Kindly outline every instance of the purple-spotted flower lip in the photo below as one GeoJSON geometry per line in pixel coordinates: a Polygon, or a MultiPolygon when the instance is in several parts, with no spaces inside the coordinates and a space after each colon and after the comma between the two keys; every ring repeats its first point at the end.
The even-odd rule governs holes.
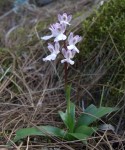
{"type": "Polygon", "coordinates": [[[78,54],[79,52],[79,51],[77,47],[75,45],[82,40],[82,39],[83,38],[78,35],[74,36],[72,32],[71,32],[69,36],[68,37],[68,42],[69,46],[67,46],[68,50],[73,50],[77,52],[78,54]]]}
{"type": "Polygon", "coordinates": [[[52,44],[48,43],[48,48],[51,53],[51,54],[44,58],[43,57],[43,61],[48,61],[55,60],[57,56],[60,52],[59,48],[60,50],[60,46],[58,42],[55,42],[55,43],[54,47],[52,44]]]}
{"type": "Polygon", "coordinates": [[[61,14],[63,15],[58,14],[58,19],[61,25],[62,24],[70,25],[69,22],[71,21],[72,17],[72,15],[68,15],[65,13],[61,14]]]}
{"type": "Polygon", "coordinates": [[[74,64],[74,61],[70,59],[72,59],[74,57],[75,53],[74,51],[64,49],[63,47],[62,49],[62,53],[65,58],[66,59],[61,60],[61,63],[65,63],[66,62],[72,65],[74,64]]]}
{"type": "Polygon", "coordinates": [[[66,38],[67,38],[65,34],[64,34],[66,29],[66,25],[64,24],[54,23],[56,24],[51,25],[49,28],[51,32],[51,35],[47,36],[41,37],[41,39],[46,40],[47,40],[53,37],[55,38],[54,41],[55,42],[61,41],[62,40],[66,40],[66,38]]]}

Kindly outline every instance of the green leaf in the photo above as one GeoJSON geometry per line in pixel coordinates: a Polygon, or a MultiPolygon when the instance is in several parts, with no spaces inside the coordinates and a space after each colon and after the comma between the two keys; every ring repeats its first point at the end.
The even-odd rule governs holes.
{"type": "Polygon", "coordinates": [[[89,126],[81,125],[83,126],[78,126],[80,127],[76,128],[74,132],[76,133],[80,133],[90,136],[98,129],[95,127],[87,127],[89,126]]]}
{"type": "Polygon", "coordinates": [[[70,103],[70,114],[73,121],[75,124],[75,104],[71,102],[70,103]]]}
{"type": "Polygon", "coordinates": [[[66,100],[69,101],[70,101],[70,97],[71,89],[71,85],[67,85],[66,90],[66,100]]]}
{"type": "Polygon", "coordinates": [[[75,139],[73,140],[77,139],[80,140],[86,144],[87,144],[87,139],[89,136],[85,134],[79,133],[68,133],[68,134],[70,138],[69,141],[71,138],[71,140],[75,139]]]}
{"type": "Polygon", "coordinates": [[[64,123],[69,130],[69,132],[73,132],[75,124],[75,105],[74,104],[70,102],[70,110],[69,114],[67,110],[66,113],[65,113],[61,111],[59,111],[59,114],[64,123]]]}
{"type": "Polygon", "coordinates": [[[36,126],[38,127],[25,128],[21,129],[16,132],[16,137],[15,135],[14,142],[20,141],[19,140],[27,137],[28,136],[34,135],[49,136],[54,136],[62,138],[65,136],[66,132],[63,130],[59,128],[51,126],[36,126]]]}
{"type": "Polygon", "coordinates": [[[68,128],[69,132],[73,132],[75,124],[75,106],[70,100],[71,86],[72,85],[68,85],[66,88],[66,94],[67,108],[65,113],[61,111],[59,111],[59,114],[61,118],[66,126],[68,128]]]}
{"type": "Polygon", "coordinates": [[[83,113],[79,118],[77,123],[76,126],[77,127],[84,125],[89,125],[98,119],[99,119],[105,115],[117,110],[117,108],[105,107],[100,107],[98,108],[93,105],[91,105],[87,107],[83,113]]]}
{"type": "Polygon", "coordinates": [[[63,111],[59,111],[59,114],[62,120],[68,129],[69,126],[68,125],[68,118],[67,113],[61,112],[63,111]]]}
{"type": "Polygon", "coordinates": [[[68,123],[70,131],[71,132],[73,132],[75,125],[75,106],[71,101],[70,104],[70,112],[68,112],[71,114],[68,114],[68,113],[67,111],[68,118],[68,123]]]}

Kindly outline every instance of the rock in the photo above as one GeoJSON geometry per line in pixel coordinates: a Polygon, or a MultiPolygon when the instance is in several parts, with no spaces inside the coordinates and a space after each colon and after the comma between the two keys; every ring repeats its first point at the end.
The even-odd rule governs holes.
{"type": "Polygon", "coordinates": [[[46,6],[45,5],[49,4],[55,0],[35,0],[30,2],[35,2],[36,5],[40,7],[42,6],[46,6]]]}

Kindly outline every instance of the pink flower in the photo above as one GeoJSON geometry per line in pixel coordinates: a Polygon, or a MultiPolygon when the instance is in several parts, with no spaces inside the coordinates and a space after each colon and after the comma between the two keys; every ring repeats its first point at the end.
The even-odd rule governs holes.
{"type": "Polygon", "coordinates": [[[65,50],[63,47],[62,51],[63,55],[64,55],[65,59],[61,60],[61,64],[62,63],[66,62],[72,65],[75,63],[73,62],[75,61],[71,60],[74,56],[76,52],[69,50],[65,50]]]}
{"type": "Polygon", "coordinates": [[[41,37],[41,39],[46,40],[51,39],[49,38],[55,37],[54,42],[57,42],[62,40],[66,40],[67,37],[66,36],[64,33],[66,29],[66,25],[65,24],[61,24],[57,23],[52,25],[51,25],[49,29],[50,29],[52,34],[48,36],[41,37]]]}
{"type": "Polygon", "coordinates": [[[71,21],[72,17],[72,15],[69,15],[69,16],[65,13],[62,15],[58,14],[58,19],[60,23],[60,24],[64,24],[62,23],[70,25],[69,22],[71,21]]]}
{"type": "Polygon", "coordinates": [[[77,52],[78,54],[79,52],[79,51],[75,45],[82,40],[82,37],[78,36],[80,35],[77,35],[73,37],[73,34],[72,31],[68,37],[68,40],[69,46],[67,46],[68,50],[73,50],[77,52]]]}
{"type": "Polygon", "coordinates": [[[52,44],[48,43],[48,48],[51,53],[50,55],[49,55],[45,58],[43,58],[43,61],[48,61],[55,60],[57,56],[60,51],[59,52],[60,46],[58,42],[55,43],[55,48],[52,44]]]}

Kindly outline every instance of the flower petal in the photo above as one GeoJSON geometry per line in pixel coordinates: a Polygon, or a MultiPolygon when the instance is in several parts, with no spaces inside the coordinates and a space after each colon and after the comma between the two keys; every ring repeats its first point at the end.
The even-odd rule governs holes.
{"type": "Polygon", "coordinates": [[[66,59],[66,52],[67,52],[63,47],[62,49],[62,53],[66,59]]]}
{"type": "Polygon", "coordinates": [[[59,51],[60,47],[59,42],[56,42],[55,45],[55,51],[57,54],[61,51],[59,51]]]}
{"type": "Polygon", "coordinates": [[[72,58],[72,54],[71,50],[67,50],[66,53],[66,59],[68,59],[72,58]]]}
{"type": "Polygon", "coordinates": [[[75,56],[76,52],[77,51],[72,50],[71,53],[72,51],[72,57],[70,58],[73,58],[75,56]]]}
{"type": "Polygon", "coordinates": [[[72,25],[68,23],[70,22],[64,21],[60,21],[61,24],[65,24],[72,25]]]}
{"type": "Polygon", "coordinates": [[[74,49],[78,54],[79,52],[79,51],[77,47],[75,45],[74,47],[73,51],[74,49]]]}
{"type": "Polygon", "coordinates": [[[61,21],[61,17],[62,18],[60,14],[58,14],[58,20],[61,21]]]}
{"type": "Polygon", "coordinates": [[[67,59],[63,59],[62,61],[61,59],[61,63],[67,62],[67,59]]]}
{"type": "Polygon", "coordinates": [[[60,61],[62,62],[60,63],[65,63],[66,62],[72,65],[74,64],[74,61],[70,59],[64,59],[60,61]]]}
{"type": "Polygon", "coordinates": [[[68,39],[69,45],[73,44],[72,40],[73,42],[73,33],[71,32],[68,37],[68,39]]]}
{"type": "Polygon", "coordinates": [[[77,52],[78,54],[79,52],[78,48],[74,45],[70,45],[66,47],[69,49],[67,50],[72,50],[77,52]]]}
{"type": "Polygon", "coordinates": [[[74,61],[70,59],[68,61],[66,61],[72,65],[74,65],[74,61]]]}
{"type": "Polygon", "coordinates": [[[53,35],[51,35],[47,36],[41,37],[42,40],[47,40],[53,37],[53,35]]]}
{"type": "Polygon", "coordinates": [[[71,50],[75,48],[75,45],[71,45],[67,46],[68,50],[71,50]]]}
{"type": "Polygon", "coordinates": [[[48,48],[51,53],[55,52],[54,51],[54,46],[52,44],[48,43],[48,48]]]}
{"type": "Polygon", "coordinates": [[[76,44],[82,40],[82,39],[83,38],[78,35],[75,36],[73,42],[74,40],[74,44],[76,44]]]}
{"type": "Polygon", "coordinates": [[[72,15],[69,15],[67,19],[68,19],[68,22],[70,22],[72,18],[72,15]]]}
{"type": "Polygon", "coordinates": [[[61,26],[62,33],[64,33],[66,29],[66,25],[64,24],[59,25],[61,26]]]}
{"type": "Polygon", "coordinates": [[[44,62],[48,61],[55,60],[57,55],[53,53],[47,56],[48,57],[43,58],[43,61],[46,61],[44,62]]]}
{"type": "Polygon", "coordinates": [[[54,42],[59,42],[57,41],[65,40],[67,38],[66,35],[65,35],[62,33],[60,33],[54,40],[54,42]]]}

